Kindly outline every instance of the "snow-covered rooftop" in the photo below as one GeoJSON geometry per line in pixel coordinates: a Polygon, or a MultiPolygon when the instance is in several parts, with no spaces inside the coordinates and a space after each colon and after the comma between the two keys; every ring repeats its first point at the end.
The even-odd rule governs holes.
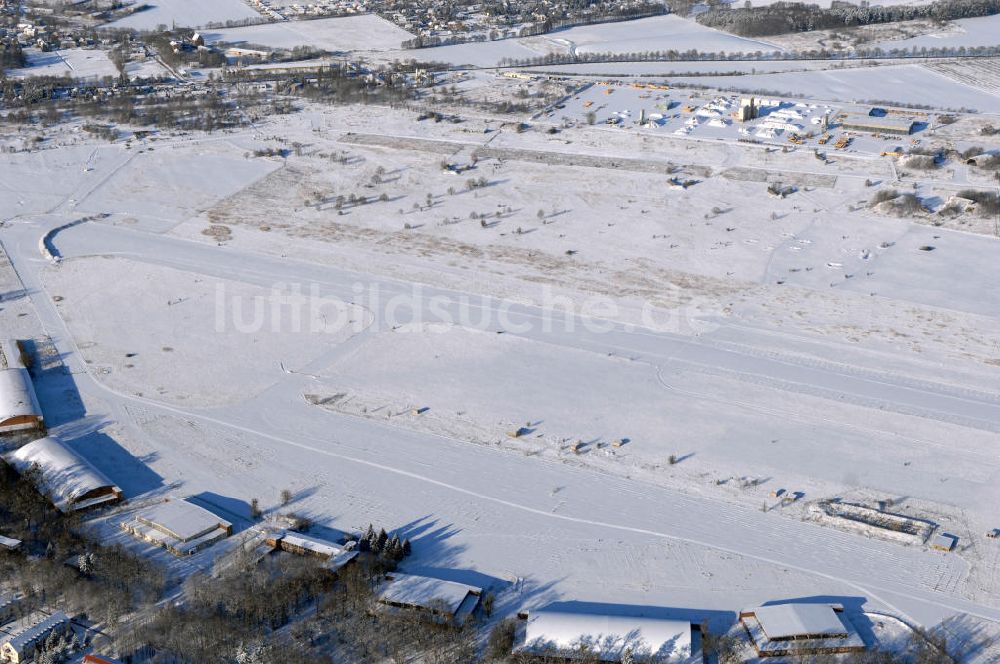
{"type": "Polygon", "coordinates": [[[0,340],[0,431],[9,431],[36,427],[42,420],[42,412],[36,396],[30,376],[24,364],[21,353],[16,341],[10,340],[0,340]]]}
{"type": "Polygon", "coordinates": [[[182,556],[191,555],[230,535],[232,531],[232,524],[220,518],[211,512],[186,500],[178,499],[169,499],[141,509],[120,524],[121,528],[144,540],[166,549],[174,555],[182,556]]]}
{"type": "Polygon", "coordinates": [[[634,656],[647,658],[641,661],[660,662],[686,662],[691,656],[691,623],[686,621],[636,616],[591,614],[562,611],[541,610],[530,612],[527,622],[525,642],[518,648],[519,652],[557,654],[570,657],[583,646],[587,647],[588,655],[595,656],[601,661],[620,662],[627,650],[634,656]]]}
{"type": "Polygon", "coordinates": [[[388,582],[379,597],[379,601],[386,604],[445,611],[457,620],[462,619],[475,608],[482,589],[473,586],[422,576],[395,573],[387,576],[388,582]]]}
{"type": "Polygon", "coordinates": [[[334,572],[358,556],[358,551],[354,550],[352,544],[348,547],[342,547],[330,542],[294,532],[283,532],[272,536],[276,545],[283,549],[295,552],[306,552],[325,559],[327,568],[334,572]]]}
{"type": "Polygon", "coordinates": [[[229,528],[232,524],[221,519],[211,512],[186,500],[176,499],[170,499],[143,509],[134,516],[137,520],[157,529],[174,538],[183,541],[189,541],[197,538],[219,527],[229,528]]]}
{"type": "Polygon", "coordinates": [[[21,540],[19,540],[0,535],[0,547],[5,549],[12,550],[19,548],[22,543],[21,540]]]}
{"type": "Polygon", "coordinates": [[[2,339],[0,342],[0,370],[14,369],[18,368],[22,369],[26,368],[19,345],[16,340],[8,339],[2,339]]]}
{"type": "Polygon", "coordinates": [[[0,627],[0,645],[5,651],[9,649],[19,653],[29,650],[31,645],[44,638],[54,629],[67,624],[69,620],[63,612],[56,612],[50,615],[43,612],[35,612],[20,620],[0,627]]]}
{"type": "Polygon", "coordinates": [[[278,537],[281,541],[291,546],[301,548],[325,557],[332,557],[343,551],[343,548],[331,543],[301,534],[292,532],[287,532],[278,537]]]}
{"type": "Polygon", "coordinates": [[[763,657],[790,656],[803,656],[827,653],[843,653],[865,650],[865,643],[839,605],[793,603],[761,607],[741,612],[740,620],[747,632],[758,654],[763,657]]]}
{"type": "Polygon", "coordinates": [[[828,604],[800,604],[792,603],[759,607],[751,611],[756,617],[767,637],[772,640],[776,640],[811,637],[846,635],[849,631],[833,607],[828,604]]]}
{"type": "Polygon", "coordinates": [[[67,512],[121,499],[122,491],[86,460],[59,440],[46,436],[23,446],[8,456],[8,460],[18,472],[24,473],[36,463],[41,471],[41,489],[49,496],[60,511],[67,512]]]}

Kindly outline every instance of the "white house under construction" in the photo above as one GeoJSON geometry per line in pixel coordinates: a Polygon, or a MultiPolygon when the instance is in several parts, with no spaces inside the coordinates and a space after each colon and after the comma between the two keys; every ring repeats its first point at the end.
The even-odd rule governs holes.
{"type": "Polygon", "coordinates": [[[43,428],[44,419],[24,358],[23,349],[17,340],[0,340],[0,433],[43,428]]]}
{"type": "Polygon", "coordinates": [[[52,437],[45,437],[25,445],[8,455],[7,460],[21,474],[37,466],[40,473],[38,490],[51,499],[56,508],[65,513],[73,512],[120,501],[123,497],[122,491],[94,466],[64,443],[52,437]]]}

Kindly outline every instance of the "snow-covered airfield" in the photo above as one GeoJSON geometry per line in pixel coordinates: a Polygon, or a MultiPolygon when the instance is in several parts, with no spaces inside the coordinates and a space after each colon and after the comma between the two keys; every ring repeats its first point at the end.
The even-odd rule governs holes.
{"type": "MultiPolygon", "coordinates": [[[[906,187],[930,200],[990,181],[962,163],[928,174],[903,173],[870,141],[821,163],[808,148],[785,153],[717,132],[691,135],[581,124],[549,134],[558,112],[523,133],[476,115],[459,124],[418,122],[415,113],[379,107],[316,107],[244,130],[212,135],[157,135],[107,145],[68,130],[50,137],[44,149],[4,156],[0,164],[4,297],[0,318],[7,336],[35,340],[46,363],[37,386],[47,423],[136,502],[167,494],[196,495],[248,529],[245,507],[252,497],[273,508],[286,487],[295,494],[294,508],[334,533],[382,523],[414,540],[404,571],[500,589],[504,611],[570,600],[614,605],[679,607],[725,622],[739,609],[781,599],[818,598],[928,626],[947,620],[959,637],[1000,620],[1000,543],[984,536],[999,518],[1000,345],[995,236],[875,214],[865,205],[877,186],[906,187]],[[959,539],[951,554],[820,512],[835,498],[927,521],[959,539]],[[483,146],[504,151],[456,178],[441,161],[464,165],[483,146]],[[329,199],[354,193],[388,200],[338,210],[329,199]],[[798,183],[798,192],[780,200],[765,193],[770,181],[798,183]],[[253,157],[255,149],[302,145],[284,157],[253,157]],[[671,174],[698,182],[687,189],[670,186],[671,174]],[[465,188],[466,177],[487,179],[484,187],[465,188]]],[[[639,100],[593,89],[566,103],[565,113],[624,113],[639,100]]],[[[940,134],[985,144],[966,117],[940,134]]],[[[94,525],[132,545],[102,518],[94,525]]]]}

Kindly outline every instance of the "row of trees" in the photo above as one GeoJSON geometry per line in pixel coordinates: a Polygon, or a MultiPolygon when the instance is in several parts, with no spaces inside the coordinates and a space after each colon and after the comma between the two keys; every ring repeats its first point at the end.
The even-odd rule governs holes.
{"type": "Polygon", "coordinates": [[[372,553],[394,563],[400,561],[411,554],[411,544],[409,539],[400,539],[398,532],[390,538],[385,530],[381,528],[377,533],[370,523],[368,528],[357,544],[360,551],[372,553]]]}
{"type": "Polygon", "coordinates": [[[835,3],[829,8],[798,2],[779,2],[765,6],[734,8],[714,8],[697,16],[698,23],[744,36],[764,36],[788,33],[860,26],[920,19],[943,21],[1000,14],[1000,0],[938,0],[928,5],[855,6],[845,3],[835,3]]]}
{"type": "Polygon", "coordinates": [[[17,68],[26,66],[26,59],[23,51],[16,39],[8,39],[6,40],[0,40],[0,72],[8,68],[17,68]]]}
{"type": "MultiPolygon", "coordinates": [[[[856,48],[850,51],[833,51],[825,49],[794,50],[766,52],[703,52],[696,49],[678,50],[673,49],[653,51],[619,52],[551,53],[529,58],[502,58],[497,64],[502,67],[521,67],[574,64],[627,62],[742,61],[789,61],[812,60],[852,61],[874,59],[934,58],[947,57],[991,57],[1000,55],[1000,45],[971,47],[932,47],[890,48],[872,47],[856,48]]],[[[743,74],[756,72],[737,71],[726,73],[743,74]]],[[[689,71],[681,75],[695,75],[689,71]]]]}
{"type": "Polygon", "coordinates": [[[429,664],[470,664],[479,660],[473,626],[454,628],[431,621],[426,614],[378,610],[376,594],[385,570],[372,556],[341,570],[335,578],[310,557],[276,556],[257,563],[248,557],[217,577],[195,575],[184,584],[185,604],[159,611],[151,621],[118,634],[116,641],[119,652],[135,654],[151,662],[214,664],[260,664],[278,662],[290,664],[324,664],[347,661],[362,664],[413,662],[415,657],[429,664]]]}

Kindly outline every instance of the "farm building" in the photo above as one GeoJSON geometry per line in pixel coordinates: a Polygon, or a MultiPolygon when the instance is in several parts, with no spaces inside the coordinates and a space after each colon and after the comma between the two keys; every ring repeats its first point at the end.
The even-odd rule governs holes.
{"type": "Polygon", "coordinates": [[[51,614],[39,611],[33,613],[22,619],[0,627],[0,659],[5,662],[17,664],[31,660],[36,649],[53,633],[70,631],[69,618],[59,611],[51,614]]]}
{"type": "Polygon", "coordinates": [[[617,663],[624,661],[627,654],[631,654],[636,660],[658,664],[686,664],[696,659],[692,654],[692,624],[687,621],[638,616],[589,614],[551,610],[530,611],[527,619],[524,643],[514,648],[516,653],[549,658],[560,657],[568,661],[583,659],[617,663]]]}
{"type": "Polygon", "coordinates": [[[848,114],[841,119],[841,128],[845,130],[852,130],[880,134],[908,135],[913,133],[916,127],[916,122],[908,118],[881,117],[858,114],[848,114]]]}
{"type": "Polygon", "coordinates": [[[948,552],[952,551],[956,545],[957,539],[955,536],[948,533],[937,533],[930,539],[929,544],[931,548],[939,551],[948,552]]]}
{"type": "Polygon", "coordinates": [[[0,341],[0,433],[42,428],[44,420],[24,358],[19,342],[12,340],[0,341]]]}
{"type": "Polygon", "coordinates": [[[86,460],[59,440],[47,436],[23,446],[8,456],[8,460],[20,474],[37,465],[40,472],[40,483],[39,490],[49,497],[60,511],[66,513],[120,501],[123,497],[122,491],[86,460]]]}
{"type": "Polygon", "coordinates": [[[766,606],[740,612],[740,620],[760,657],[776,657],[847,653],[863,651],[866,645],[839,605],[791,603],[766,606]]]}
{"type": "Polygon", "coordinates": [[[423,611],[427,611],[443,622],[450,622],[457,625],[463,625],[479,604],[482,589],[473,586],[422,576],[392,573],[385,576],[387,582],[379,596],[378,601],[386,606],[423,611]]]}
{"type": "Polygon", "coordinates": [[[247,59],[265,61],[270,60],[273,56],[273,52],[268,50],[235,47],[225,50],[226,57],[232,59],[247,59]]]}
{"type": "Polygon", "coordinates": [[[0,535],[0,550],[11,551],[17,551],[23,543],[19,540],[0,535]]]}
{"type": "Polygon", "coordinates": [[[221,519],[211,512],[186,500],[178,499],[169,499],[140,510],[120,524],[122,529],[141,539],[164,548],[175,556],[192,555],[225,538],[232,534],[232,524],[221,519]]]}
{"type": "Polygon", "coordinates": [[[289,531],[268,536],[264,541],[271,547],[299,555],[313,556],[322,560],[330,571],[337,571],[355,559],[359,553],[354,549],[354,542],[345,548],[325,541],[289,531]]]}

